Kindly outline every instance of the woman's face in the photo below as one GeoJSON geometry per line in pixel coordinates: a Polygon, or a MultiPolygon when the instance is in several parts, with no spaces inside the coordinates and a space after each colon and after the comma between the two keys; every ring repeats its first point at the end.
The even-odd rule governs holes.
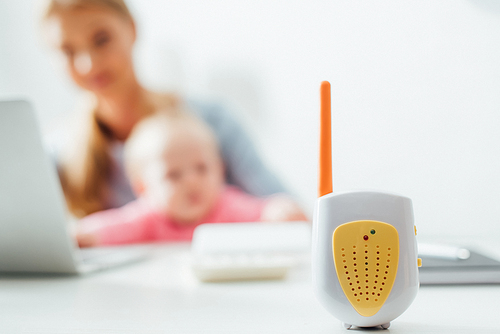
{"type": "Polygon", "coordinates": [[[67,69],[74,82],[83,89],[105,96],[120,93],[135,77],[133,68],[132,51],[136,36],[135,27],[132,21],[109,9],[93,6],[82,8],[73,8],[63,9],[52,15],[48,20],[49,38],[62,53],[66,62],[67,69]]]}

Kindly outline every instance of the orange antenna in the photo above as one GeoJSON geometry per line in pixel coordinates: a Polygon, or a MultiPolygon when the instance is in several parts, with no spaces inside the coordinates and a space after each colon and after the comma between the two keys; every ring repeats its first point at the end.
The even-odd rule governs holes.
{"type": "Polygon", "coordinates": [[[319,197],[320,197],[333,192],[332,161],[332,151],[331,128],[331,89],[329,81],[322,81],[320,89],[320,141],[319,164],[319,197]]]}

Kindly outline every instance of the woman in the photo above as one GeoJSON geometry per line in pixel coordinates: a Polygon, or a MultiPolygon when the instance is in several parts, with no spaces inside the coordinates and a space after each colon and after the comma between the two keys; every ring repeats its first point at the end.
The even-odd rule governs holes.
{"type": "MultiPolygon", "coordinates": [[[[97,211],[121,206],[135,198],[123,170],[123,145],[135,124],[144,117],[160,110],[171,113],[186,111],[194,113],[212,127],[219,140],[226,169],[227,182],[233,184],[254,195],[263,196],[285,191],[276,177],[269,172],[259,159],[251,142],[239,124],[228,114],[216,106],[184,101],[171,94],[159,94],[144,89],[138,81],[134,71],[132,53],[136,38],[135,22],[123,0],[50,0],[47,7],[44,20],[51,43],[64,54],[68,72],[75,83],[90,94],[92,101],[77,124],[78,130],[73,133],[74,141],[64,149],[58,150],[57,155],[62,185],[70,209],[75,216],[82,217],[97,211]]],[[[305,216],[298,205],[284,204],[275,206],[276,220],[306,220],[305,216]]]]}

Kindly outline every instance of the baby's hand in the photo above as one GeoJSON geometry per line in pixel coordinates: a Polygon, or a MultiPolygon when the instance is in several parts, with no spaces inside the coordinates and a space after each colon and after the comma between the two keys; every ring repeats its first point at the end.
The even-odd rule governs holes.
{"type": "Polygon", "coordinates": [[[261,219],[263,221],[308,221],[308,219],[300,207],[292,198],[287,195],[283,194],[273,196],[269,199],[262,212],[261,219]]]}
{"type": "Polygon", "coordinates": [[[98,245],[98,239],[96,235],[92,233],[84,232],[77,232],[75,236],[76,239],[79,247],[82,248],[90,247],[94,247],[98,245]]]}

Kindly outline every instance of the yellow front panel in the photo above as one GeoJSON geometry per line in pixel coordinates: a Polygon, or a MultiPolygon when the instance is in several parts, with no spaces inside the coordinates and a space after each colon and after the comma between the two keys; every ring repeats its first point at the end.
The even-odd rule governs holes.
{"type": "Polygon", "coordinates": [[[338,226],[333,233],[333,256],[338,279],[345,294],[350,303],[360,315],[368,317],[377,313],[385,302],[393,286],[396,276],[399,257],[399,239],[397,230],[391,225],[383,222],[366,220],[349,222],[338,226]]]}

